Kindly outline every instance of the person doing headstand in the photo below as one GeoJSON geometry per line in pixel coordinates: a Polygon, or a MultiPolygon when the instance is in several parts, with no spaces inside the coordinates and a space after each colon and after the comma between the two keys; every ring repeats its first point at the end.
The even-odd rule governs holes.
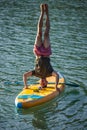
{"type": "Polygon", "coordinates": [[[50,23],[49,19],[48,6],[47,4],[42,4],[40,5],[41,11],[40,17],[38,23],[37,33],[36,37],[33,51],[36,57],[36,60],[35,69],[31,71],[24,73],[23,78],[24,84],[24,88],[26,89],[28,88],[27,83],[27,78],[31,76],[35,76],[40,78],[41,79],[40,82],[42,88],[47,87],[47,83],[48,83],[46,79],[46,78],[50,76],[54,76],[55,78],[55,86],[56,90],[58,90],[57,85],[58,85],[59,77],[58,73],[55,71],[54,70],[50,63],[50,55],[52,54],[50,42],[49,32],[50,28],[50,23]],[[45,13],[46,15],[46,26],[44,34],[44,39],[42,39],[43,34],[42,36],[43,19],[45,13]]]}

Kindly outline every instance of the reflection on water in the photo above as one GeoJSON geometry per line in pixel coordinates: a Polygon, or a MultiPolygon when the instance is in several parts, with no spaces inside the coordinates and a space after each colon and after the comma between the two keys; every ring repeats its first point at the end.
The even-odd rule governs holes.
{"type": "MultiPolygon", "coordinates": [[[[86,32],[87,18],[86,16],[87,12],[87,7],[86,9],[87,2],[86,0],[82,1],[76,0],[71,1],[65,0],[67,1],[59,0],[60,1],[54,0],[37,0],[39,1],[33,0],[16,0],[12,1],[8,0],[1,0],[0,3],[0,82],[0,112],[1,110],[0,117],[0,129],[3,130],[17,130],[15,129],[21,130],[30,129],[32,130],[37,129],[42,130],[40,129],[45,129],[49,130],[58,129],[73,130],[77,129],[86,130],[87,128],[87,87],[87,45],[86,40],[87,42],[87,35],[86,37],[87,31],[86,32]],[[17,110],[14,104],[15,98],[22,89],[24,84],[13,84],[7,85],[2,83],[15,81],[22,82],[22,77],[23,73],[34,68],[34,62],[35,58],[33,52],[33,47],[35,39],[37,28],[37,24],[40,12],[39,5],[44,2],[49,4],[50,11],[49,11],[51,23],[50,37],[51,41],[52,51],[51,62],[55,70],[62,72],[65,78],[67,83],[71,82],[76,83],[80,85],[79,87],[74,87],[67,84],[65,91],[61,95],[51,102],[40,106],[36,108],[28,109],[17,110]]],[[[30,78],[29,82],[37,81],[37,78],[30,78]]]]}
{"type": "Polygon", "coordinates": [[[54,101],[57,101],[57,98],[55,98],[55,99],[49,102],[39,106],[27,109],[18,109],[16,108],[15,110],[18,116],[19,115],[23,115],[21,116],[25,115],[23,116],[28,115],[32,117],[32,124],[34,128],[40,129],[44,128],[42,129],[49,129],[47,121],[48,116],[49,118],[49,113],[51,117],[52,116],[54,112],[54,110],[58,107],[58,103],[54,101]]]}

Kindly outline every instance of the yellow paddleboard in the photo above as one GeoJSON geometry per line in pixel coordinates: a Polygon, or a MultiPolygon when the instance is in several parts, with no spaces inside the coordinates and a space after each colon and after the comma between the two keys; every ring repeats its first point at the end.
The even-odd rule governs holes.
{"type": "Polygon", "coordinates": [[[20,92],[17,96],[15,100],[15,104],[17,108],[28,108],[36,106],[49,101],[56,97],[58,95],[64,90],[64,85],[65,87],[64,82],[64,78],[58,71],[59,77],[59,83],[62,83],[58,85],[59,90],[58,92],[55,88],[55,77],[52,76],[47,78],[48,83],[47,87],[42,89],[37,89],[41,86],[40,85],[39,83],[31,85],[28,86],[29,89],[25,89],[20,92]]]}

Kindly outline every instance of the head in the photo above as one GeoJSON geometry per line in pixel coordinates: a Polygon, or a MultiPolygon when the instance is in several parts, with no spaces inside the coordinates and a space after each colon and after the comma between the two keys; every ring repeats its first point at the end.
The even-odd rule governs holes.
{"type": "Polygon", "coordinates": [[[46,79],[47,78],[42,78],[40,81],[40,85],[43,87],[47,86],[47,82],[48,83],[46,79]]]}

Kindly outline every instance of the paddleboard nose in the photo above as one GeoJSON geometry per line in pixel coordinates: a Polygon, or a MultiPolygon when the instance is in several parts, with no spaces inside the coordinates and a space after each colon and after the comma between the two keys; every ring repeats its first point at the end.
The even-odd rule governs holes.
{"type": "Polygon", "coordinates": [[[22,108],[22,103],[20,102],[16,102],[15,100],[15,106],[18,108],[22,108]]]}

